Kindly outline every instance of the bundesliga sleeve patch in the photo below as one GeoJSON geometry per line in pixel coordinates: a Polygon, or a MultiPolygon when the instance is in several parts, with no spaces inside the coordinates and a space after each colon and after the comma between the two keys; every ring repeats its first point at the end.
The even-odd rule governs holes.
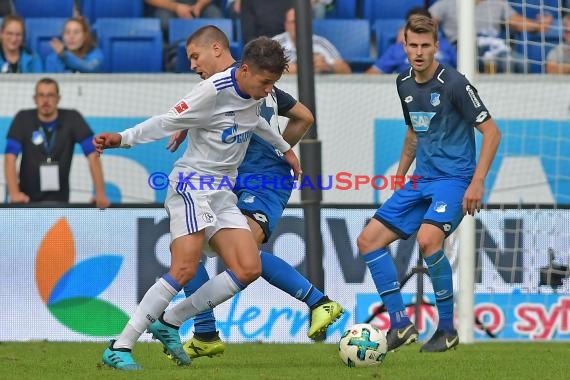
{"type": "Polygon", "coordinates": [[[189,107],[187,103],[183,100],[176,104],[172,109],[175,114],[179,115],[189,109],[189,107]]]}

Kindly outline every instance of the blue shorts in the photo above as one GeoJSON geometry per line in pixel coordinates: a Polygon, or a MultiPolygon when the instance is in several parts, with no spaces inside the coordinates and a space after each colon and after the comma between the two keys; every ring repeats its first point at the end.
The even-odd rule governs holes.
{"type": "Polygon", "coordinates": [[[406,239],[419,229],[420,225],[424,223],[432,224],[438,227],[448,236],[456,229],[463,217],[463,211],[462,206],[464,194],[469,184],[465,179],[439,179],[431,181],[417,182],[416,190],[410,181],[400,190],[395,192],[376,212],[374,217],[400,236],[401,238],[406,239]]]}
{"type": "Polygon", "coordinates": [[[246,187],[235,186],[234,191],[238,198],[237,207],[241,210],[243,214],[251,218],[257,222],[262,229],[265,235],[263,243],[266,243],[277,225],[289,200],[292,190],[284,188],[280,189],[269,188],[262,186],[260,181],[257,187],[255,181],[249,180],[246,187]]]}

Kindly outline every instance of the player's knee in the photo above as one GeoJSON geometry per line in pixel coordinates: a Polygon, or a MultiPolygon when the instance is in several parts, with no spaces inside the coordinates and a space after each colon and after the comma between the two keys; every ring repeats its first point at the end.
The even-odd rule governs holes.
{"type": "Polygon", "coordinates": [[[197,271],[196,265],[192,265],[189,263],[187,264],[183,264],[170,268],[170,272],[173,278],[180,284],[184,286],[194,277],[197,271]]]}
{"type": "Polygon", "coordinates": [[[244,284],[248,284],[251,283],[261,276],[261,265],[249,265],[247,266],[242,266],[238,269],[232,270],[240,282],[244,284]]]}
{"type": "Polygon", "coordinates": [[[370,252],[375,249],[373,239],[371,239],[365,234],[363,233],[358,236],[357,240],[357,244],[358,250],[360,254],[365,254],[370,252]]]}
{"type": "Polygon", "coordinates": [[[442,245],[442,242],[440,238],[427,233],[418,233],[417,237],[417,241],[418,245],[420,251],[423,256],[431,254],[441,249],[442,245]]]}

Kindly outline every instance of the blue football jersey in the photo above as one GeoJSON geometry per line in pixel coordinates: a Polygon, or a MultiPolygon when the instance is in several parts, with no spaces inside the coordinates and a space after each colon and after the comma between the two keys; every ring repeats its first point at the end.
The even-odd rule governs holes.
{"type": "Polygon", "coordinates": [[[421,176],[423,180],[428,180],[453,177],[471,180],[476,164],[476,153],[474,127],[490,118],[490,114],[481,100],[474,86],[461,74],[451,67],[440,64],[431,80],[424,83],[417,83],[414,78],[414,73],[411,68],[397,76],[397,88],[401,103],[406,124],[412,127],[417,137],[416,158],[416,167],[414,175],[421,176]]]}
{"type": "MultiPolygon", "coordinates": [[[[238,176],[243,177],[254,174],[273,175],[283,177],[291,175],[291,169],[288,163],[282,158],[282,154],[270,144],[255,134],[252,137],[244,159],[238,170],[238,176]]],[[[261,114],[268,122],[272,128],[276,128],[279,133],[282,133],[278,121],[278,115],[285,115],[297,102],[292,96],[274,86],[274,92],[267,97],[261,107],[261,114]]]]}

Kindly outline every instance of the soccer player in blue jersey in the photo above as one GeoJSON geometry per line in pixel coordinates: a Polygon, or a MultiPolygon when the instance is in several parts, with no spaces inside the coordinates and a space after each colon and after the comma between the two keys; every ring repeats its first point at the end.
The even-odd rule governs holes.
{"type": "Polygon", "coordinates": [[[405,175],[415,159],[417,161],[414,175],[421,176],[415,189],[410,182],[393,194],[378,210],[358,238],[358,247],[369,269],[377,289],[389,313],[391,326],[387,334],[388,349],[393,350],[417,340],[419,333],[406,314],[395,266],[387,246],[398,238],[408,239],[417,230],[417,241],[427,267],[434,290],[439,318],[437,331],[421,348],[421,352],[442,352],[458,345],[459,339],[453,323],[453,287],[451,266],[443,251],[444,240],[457,228],[465,213],[473,215],[480,210],[484,191],[484,182],[499,144],[501,134],[475,89],[465,77],[452,68],[442,65],[434,59],[438,46],[438,29],[434,20],[425,16],[412,16],[405,26],[405,48],[411,67],[397,77],[397,89],[400,98],[407,130],[396,175],[405,175]],[[476,162],[475,129],[482,133],[483,139],[478,162],[476,162]]]}
{"type": "MultiPolygon", "coordinates": [[[[274,177],[281,179],[290,177],[290,167],[280,154],[267,142],[253,134],[243,162],[238,169],[238,177],[234,191],[238,198],[237,206],[246,217],[255,239],[259,246],[267,241],[275,228],[291,195],[292,189],[282,186],[280,180],[274,184],[274,177]]],[[[289,264],[273,254],[260,251],[262,270],[261,276],[271,284],[307,304],[311,311],[311,323],[308,334],[311,339],[321,333],[342,314],[343,308],[336,302],[332,301],[289,264]]],[[[205,79],[236,64],[229,50],[229,43],[224,33],[215,26],[209,25],[198,30],[189,37],[186,46],[192,70],[205,79]]],[[[293,146],[298,143],[314,121],[312,114],[307,108],[287,93],[274,87],[274,92],[267,97],[261,109],[262,116],[293,146]],[[277,115],[288,116],[290,120],[285,129],[281,132],[277,115]]],[[[183,346],[191,358],[221,354],[226,349],[216,330],[214,312],[209,310],[195,316],[195,335],[183,346]]],[[[204,266],[201,262],[199,269],[194,279],[183,289],[188,297],[210,278],[204,266]]],[[[185,132],[173,136],[167,147],[174,152],[186,137],[185,132]]]]}

